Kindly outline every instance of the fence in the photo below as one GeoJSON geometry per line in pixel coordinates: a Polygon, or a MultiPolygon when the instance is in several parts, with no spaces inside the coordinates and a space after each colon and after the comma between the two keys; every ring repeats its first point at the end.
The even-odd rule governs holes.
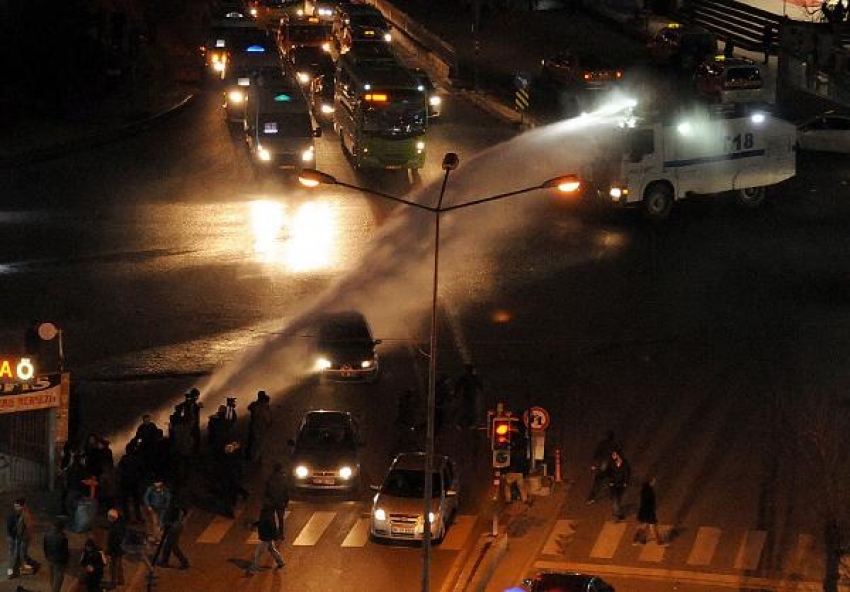
{"type": "Polygon", "coordinates": [[[721,39],[733,41],[737,47],[753,51],[763,51],[765,32],[768,27],[771,31],[771,52],[776,50],[779,38],[779,28],[782,16],[733,0],[686,0],[679,13],[682,20],[701,25],[711,31],[721,39]]]}

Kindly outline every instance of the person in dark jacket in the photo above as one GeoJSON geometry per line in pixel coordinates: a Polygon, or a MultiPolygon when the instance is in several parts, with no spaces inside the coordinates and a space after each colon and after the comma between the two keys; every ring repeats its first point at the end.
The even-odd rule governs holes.
{"type": "Polygon", "coordinates": [[[124,553],[123,544],[127,529],[125,520],[117,508],[112,508],[107,513],[109,524],[106,543],[106,554],[109,559],[110,577],[110,582],[113,587],[124,586],[123,560],[124,553]]]}
{"type": "Polygon", "coordinates": [[[69,561],[69,545],[67,536],[65,532],[65,520],[57,519],[53,523],[50,529],[44,534],[43,543],[43,550],[45,558],[49,566],[50,592],[60,592],[63,584],[65,575],[69,561]]]}
{"type": "Polygon", "coordinates": [[[180,545],[180,539],[182,535],[186,513],[185,509],[175,504],[166,515],[164,527],[164,539],[162,547],[162,554],[159,563],[160,567],[169,567],[170,559],[172,552],[178,559],[180,563],[180,569],[188,569],[190,564],[180,545]]]}
{"type": "Polygon", "coordinates": [[[259,564],[262,554],[267,551],[273,558],[278,569],[283,567],[285,563],[276,546],[276,542],[279,538],[282,531],[282,525],[278,523],[277,516],[273,508],[268,505],[264,505],[260,512],[259,519],[254,524],[258,530],[258,537],[260,540],[256,547],[252,563],[246,572],[246,575],[252,575],[259,571],[259,564]]]}
{"type": "Polygon", "coordinates": [[[614,431],[609,430],[605,438],[598,443],[594,451],[591,465],[592,477],[591,487],[587,499],[587,504],[591,505],[596,502],[606,482],[608,475],[608,466],[611,460],[612,453],[618,450],[619,446],[616,441],[614,431]]]}
{"type": "Polygon", "coordinates": [[[630,482],[631,473],[629,464],[627,460],[623,458],[619,451],[614,451],[611,455],[611,461],[608,468],[608,484],[611,495],[613,520],[616,522],[622,521],[625,517],[622,509],[622,498],[626,489],[630,482]]]}
{"type": "Polygon", "coordinates": [[[93,539],[89,538],[85,542],[80,562],[83,572],[85,588],[86,592],[103,592],[102,582],[104,574],[105,562],[102,550],[93,539]]]}
{"type": "Polygon", "coordinates": [[[633,544],[644,544],[649,541],[647,535],[651,534],[658,545],[666,546],[666,542],[662,541],[659,535],[657,525],[655,485],[656,481],[654,477],[649,477],[643,484],[640,493],[640,503],[637,516],[639,524],[635,532],[633,544]]]}
{"type": "Polygon", "coordinates": [[[248,445],[248,457],[252,463],[261,463],[272,424],[272,412],[270,406],[270,398],[265,391],[260,390],[257,395],[257,399],[248,405],[248,410],[250,414],[249,422],[248,445]]]}
{"type": "Polygon", "coordinates": [[[283,539],[283,532],[285,513],[286,508],[289,502],[289,480],[282,463],[278,462],[273,465],[273,470],[266,481],[264,492],[264,503],[272,507],[276,514],[277,520],[280,527],[280,539],[283,539]]]}

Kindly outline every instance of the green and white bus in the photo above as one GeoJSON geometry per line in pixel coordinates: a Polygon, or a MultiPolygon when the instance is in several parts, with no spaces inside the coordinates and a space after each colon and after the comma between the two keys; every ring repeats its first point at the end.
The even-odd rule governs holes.
{"type": "Polygon", "coordinates": [[[392,57],[377,57],[356,48],[341,56],[337,65],[334,99],[334,129],[339,133],[342,150],[350,159],[356,168],[419,169],[423,167],[426,155],[427,93],[410,72],[392,57]]]}

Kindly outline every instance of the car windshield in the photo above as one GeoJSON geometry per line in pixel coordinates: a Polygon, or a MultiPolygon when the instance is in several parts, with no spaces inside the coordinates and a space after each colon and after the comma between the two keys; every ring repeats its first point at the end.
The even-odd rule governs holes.
{"type": "Polygon", "coordinates": [[[352,448],[355,443],[353,434],[343,426],[308,426],[301,431],[296,444],[301,448],[352,448]]]}
{"type": "Polygon", "coordinates": [[[411,90],[412,91],[392,91],[387,102],[363,102],[363,131],[393,137],[401,137],[415,135],[423,132],[426,125],[426,107],[423,93],[411,90]]]}
{"type": "Polygon", "coordinates": [[[329,320],[319,328],[319,341],[324,343],[335,342],[371,342],[371,337],[365,324],[353,321],[337,320],[329,320]]]}
{"type": "MultiPolygon", "coordinates": [[[[409,469],[392,469],[388,475],[382,488],[383,493],[397,497],[406,498],[422,498],[424,494],[425,479],[425,475],[424,471],[409,469]]],[[[432,488],[432,497],[436,498],[440,497],[441,491],[440,474],[435,472],[433,473],[432,488]]]]}
{"type": "Polygon", "coordinates": [[[271,138],[303,138],[312,137],[311,121],[308,113],[276,113],[274,114],[263,114],[259,116],[259,124],[258,129],[263,136],[271,138]]]}
{"type": "Polygon", "coordinates": [[[294,43],[301,43],[320,42],[326,40],[328,36],[326,28],[321,26],[311,25],[291,25],[288,30],[290,41],[294,43]]]}
{"type": "Polygon", "coordinates": [[[328,73],[332,73],[334,69],[333,61],[329,54],[316,47],[300,47],[293,50],[293,62],[297,68],[305,67],[310,69],[315,72],[328,73]]]}
{"type": "Polygon", "coordinates": [[[351,18],[351,24],[360,27],[369,27],[378,29],[382,29],[386,28],[386,20],[380,15],[374,15],[368,14],[366,15],[359,15],[351,18]]]}
{"type": "Polygon", "coordinates": [[[740,68],[731,68],[726,71],[726,79],[731,82],[761,82],[761,77],[759,69],[754,67],[742,67],[740,68]]]}

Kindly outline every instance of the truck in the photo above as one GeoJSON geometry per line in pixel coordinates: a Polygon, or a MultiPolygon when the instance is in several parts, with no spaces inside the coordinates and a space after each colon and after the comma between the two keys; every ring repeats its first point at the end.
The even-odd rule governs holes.
{"type": "Polygon", "coordinates": [[[750,108],[746,110],[739,107],[732,109],[706,109],[690,110],[668,120],[642,118],[629,115],[615,133],[610,145],[605,147],[605,157],[591,167],[599,198],[613,205],[642,207],[645,217],[654,220],[663,220],[668,216],[675,202],[690,196],[735,192],[736,201],[744,207],[753,208],[765,201],[766,188],[796,175],[796,126],[764,111],[750,108]]]}

